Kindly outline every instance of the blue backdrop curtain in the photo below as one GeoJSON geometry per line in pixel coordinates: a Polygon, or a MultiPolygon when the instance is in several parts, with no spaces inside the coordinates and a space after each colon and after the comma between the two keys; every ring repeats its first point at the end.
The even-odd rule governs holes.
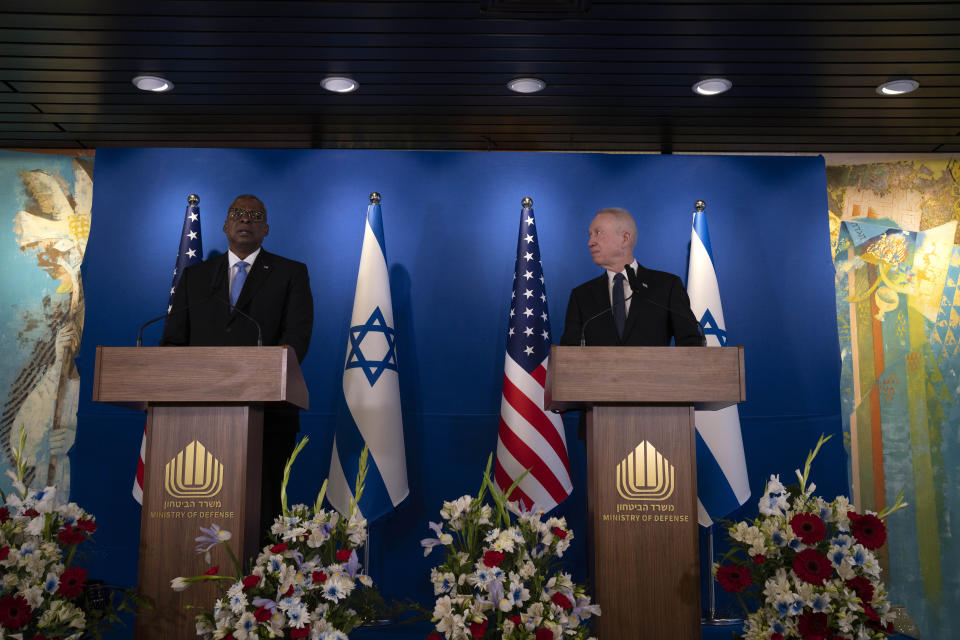
{"type": "MultiPolygon", "coordinates": [[[[316,309],[313,341],[302,368],[310,390],[310,410],[302,414],[302,432],[312,438],[291,478],[293,500],[311,502],[327,471],[368,193],[380,191],[396,322],[410,497],[374,527],[373,575],[385,595],[430,601],[429,568],[440,558],[422,556],[419,542],[445,500],[476,492],[487,456],[496,446],[505,339],[516,245],[516,222],[523,196],[533,197],[554,335],[560,336],[570,288],[600,273],[586,250],[586,229],[596,209],[618,205],[633,211],[640,231],[636,255],[642,265],[685,276],[694,201],[706,200],[730,344],[746,346],[747,402],[741,405],[741,422],[753,497],[741,511],[750,514],[770,472],[790,479],[821,432],[840,434],[839,363],[833,272],[829,244],[824,163],[822,157],[737,157],[445,152],[110,149],[97,152],[94,186],[93,223],[84,266],[87,317],[79,362],[83,383],[73,464],[72,498],[96,515],[100,526],[90,559],[94,576],[122,585],[135,584],[140,509],[130,495],[143,426],[143,415],[90,402],[95,345],[131,346],[141,321],[164,312],[187,194],[199,193],[206,251],[225,251],[225,238],[219,232],[228,204],[237,193],[256,193],[268,206],[270,233],[263,246],[309,265],[316,309]]],[[[574,420],[566,420],[575,493],[557,509],[577,531],[570,554],[576,578],[585,572],[585,458],[574,420]]],[[[847,492],[842,444],[837,436],[820,455],[812,476],[826,497],[847,492]]],[[[156,327],[144,341],[155,345],[160,333],[156,327]]]]}

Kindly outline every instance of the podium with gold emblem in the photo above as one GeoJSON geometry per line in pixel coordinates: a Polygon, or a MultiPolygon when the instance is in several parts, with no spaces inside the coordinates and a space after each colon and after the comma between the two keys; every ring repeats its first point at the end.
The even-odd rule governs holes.
{"type": "Polygon", "coordinates": [[[588,518],[592,550],[588,551],[595,599],[603,614],[596,620],[598,636],[604,640],[634,640],[638,638],[700,638],[699,569],[694,409],[719,409],[745,400],[743,347],[552,347],[545,391],[545,407],[552,410],[587,409],[588,518]]]}
{"type": "MultiPolygon", "coordinates": [[[[201,575],[211,567],[194,550],[201,526],[209,528],[213,523],[232,534],[230,545],[240,559],[252,556],[258,548],[261,477],[261,456],[264,404],[287,403],[306,409],[309,396],[293,349],[282,347],[174,347],[130,348],[97,346],[93,400],[147,410],[147,440],[139,560],[138,591],[154,600],[154,610],[137,618],[135,634],[138,640],[195,637],[195,614],[186,609],[187,604],[209,609],[220,592],[213,583],[199,584],[179,593],[170,587],[174,577],[201,575]]],[[[219,545],[212,550],[212,565],[221,565],[223,574],[234,572],[229,557],[219,545]]]]}

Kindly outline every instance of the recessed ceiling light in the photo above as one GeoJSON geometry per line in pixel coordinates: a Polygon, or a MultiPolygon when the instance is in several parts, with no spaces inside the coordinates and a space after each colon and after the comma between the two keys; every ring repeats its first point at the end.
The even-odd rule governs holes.
{"type": "Polygon", "coordinates": [[[359,87],[359,83],[355,80],[349,77],[343,76],[326,76],[321,82],[321,86],[328,91],[336,93],[349,93],[354,91],[359,87]]]}
{"type": "Polygon", "coordinates": [[[515,78],[507,83],[508,88],[514,92],[526,94],[539,92],[546,87],[546,83],[541,79],[530,77],[522,77],[520,78],[515,78]]]}
{"type": "Polygon", "coordinates": [[[144,75],[134,77],[132,81],[135,86],[142,91],[157,92],[166,92],[174,89],[174,84],[170,81],[160,76],[144,75]]]}
{"type": "Polygon", "coordinates": [[[912,79],[898,79],[886,82],[880,85],[876,88],[876,92],[881,95],[888,96],[894,96],[909,93],[915,90],[919,87],[919,83],[912,79]]]}
{"type": "Polygon", "coordinates": [[[725,92],[732,88],[732,82],[725,78],[717,78],[702,79],[692,86],[692,90],[696,93],[701,95],[710,96],[720,94],[725,92]]]}

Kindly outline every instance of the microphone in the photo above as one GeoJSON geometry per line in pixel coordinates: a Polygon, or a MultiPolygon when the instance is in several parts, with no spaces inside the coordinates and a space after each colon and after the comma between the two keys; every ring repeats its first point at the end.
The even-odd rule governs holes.
{"type": "MultiPolygon", "coordinates": [[[[585,321],[581,327],[580,346],[582,347],[586,346],[585,341],[585,332],[587,327],[590,322],[606,313],[612,313],[613,305],[592,316],[585,321]]],[[[632,290],[631,295],[626,297],[624,300],[624,304],[634,296],[635,292],[631,285],[632,290]]]]}
{"type": "MultiPolygon", "coordinates": [[[[632,266],[628,264],[625,268],[629,285],[634,294],[638,293],[643,285],[639,282],[638,277],[632,266]]],[[[689,313],[689,318],[697,325],[702,347],[706,347],[706,341],[705,330],[700,322],[693,313],[691,309],[686,309],[689,313]]],[[[642,300],[667,311],[671,314],[678,310],[673,309],[654,300],[645,297],[641,297],[642,300]]]]}
{"type": "Polygon", "coordinates": [[[262,330],[259,323],[251,316],[238,308],[231,305],[228,300],[221,299],[214,294],[212,294],[205,299],[179,309],[175,309],[165,314],[149,320],[141,326],[138,332],[136,343],[136,347],[142,347],[142,337],[143,331],[147,326],[176,314],[184,312],[194,307],[203,305],[213,299],[227,305],[234,312],[253,323],[257,330],[257,347],[262,347],[262,330]]]}

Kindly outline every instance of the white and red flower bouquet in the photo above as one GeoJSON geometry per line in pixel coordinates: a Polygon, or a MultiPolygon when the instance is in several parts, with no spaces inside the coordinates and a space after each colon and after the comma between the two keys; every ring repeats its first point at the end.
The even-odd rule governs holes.
{"type": "Polygon", "coordinates": [[[197,615],[197,635],[208,640],[250,640],[260,638],[304,638],[314,640],[347,640],[347,634],[363,621],[352,605],[361,588],[373,586],[372,579],[361,571],[357,551],[367,539],[367,523],[356,505],[362,494],[367,465],[367,449],[363,451],[353,500],[348,517],[321,508],[327,485],[325,481],[313,507],[301,504],[287,508],[286,489],[290,466],[308,440],[303,438],[287,463],[281,495],[282,514],[272,523],[270,541],[252,562],[252,569],[244,572],[229,545],[231,534],[215,525],[201,529],[202,535],[197,538],[197,552],[207,554],[216,544],[224,545],[235,567],[235,576],[219,575],[219,566],[214,566],[203,576],[174,578],[171,585],[175,590],[183,590],[193,583],[212,580],[229,585],[213,605],[213,609],[197,615]]]}
{"type": "Polygon", "coordinates": [[[84,568],[74,565],[77,550],[88,541],[98,528],[94,518],[75,503],[63,504],[57,501],[56,487],[50,486],[40,490],[32,490],[24,483],[25,467],[22,457],[25,437],[21,428],[19,447],[13,450],[15,470],[8,470],[15,491],[7,495],[0,494],[0,607],[0,637],[30,640],[96,638],[122,624],[117,610],[130,611],[137,600],[134,594],[88,580],[88,573],[84,568]],[[114,605],[115,591],[123,597],[118,605],[114,605]]]}
{"type": "Polygon", "coordinates": [[[846,497],[838,496],[831,503],[813,495],[815,484],[807,484],[811,463],[821,447],[831,436],[822,437],[808,456],[803,471],[796,470],[799,484],[785,487],[776,476],[771,476],[759,505],[759,515],[752,521],[741,521],[728,528],[732,547],[722,562],[714,566],[716,580],[724,590],[737,594],[748,614],[742,636],[747,640],[864,640],[882,638],[893,632],[893,614],[880,576],[881,568],[874,554],[886,541],[885,517],[906,505],[901,495],[894,506],[878,514],[857,512],[846,497]],[[746,600],[756,603],[751,613],[746,600]]]}
{"type": "Polygon", "coordinates": [[[490,459],[477,498],[467,495],[444,504],[441,513],[442,523],[428,523],[437,537],[422,540],[426,556],[436,547],[443,547],[444,562],[430,571],[436,598],[433,614],[436,630],[427,640],[469,640],[473,639],[522,640],[584,640],[590,636],[589,617],[600,614],[599,606],[591,603],[584,586],[573,583],[571,576],[558,570],[556,564],[570,545],[574,535],[563,518],[543,518],[543,511],[524,510],[520,502],[507,503],[513,485],[504,495],[490,479],[490,459]],[[493,508],[484,501],[487,490],[494,503],[493,508]]]}

